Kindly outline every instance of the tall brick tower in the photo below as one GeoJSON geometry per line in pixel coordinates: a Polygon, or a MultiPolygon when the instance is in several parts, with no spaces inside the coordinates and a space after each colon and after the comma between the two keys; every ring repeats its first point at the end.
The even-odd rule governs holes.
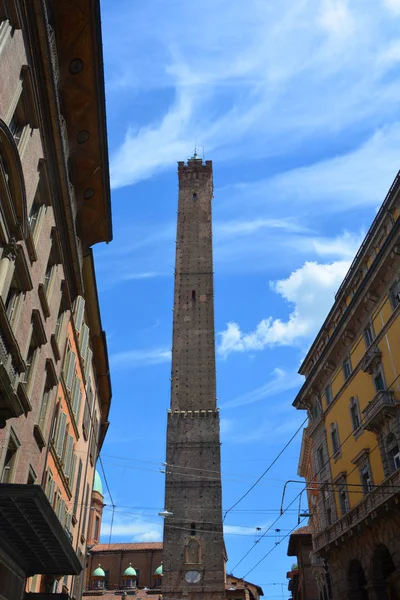
{"type": "Polygon", "coordinates": [[[213,191],[212,162],[199,159],[196,154],[190,160],[178,163],[179,191],[174,302],[171,405],[168,416],[165,508],[173,514],[164,521],[163,576],[162,592],[163,600],[221,600],[225,597],[224,574],[224,553],[221,494],[219,414],[216,405],[215,349],[212,244],[212,203],[213,191]]]}

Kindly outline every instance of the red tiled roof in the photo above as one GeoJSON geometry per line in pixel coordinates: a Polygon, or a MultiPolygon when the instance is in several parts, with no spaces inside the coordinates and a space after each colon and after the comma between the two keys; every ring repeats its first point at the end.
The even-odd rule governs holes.
{"type": "Polygon", "coordinates": [[[312,530],[311,526],[307,525],[308,526],[304,526],[294,531],[291,535],[299,535],[312,534],[312,530]]]}
{"type": "MultiPolygon", "coordinates": [[[[120,592],[119,596],[117,593],[120,590],[109,590],[102,593],[95,593],[87,595],[87,592],[82,595],[83,600],[117,600],[117,598],[122,597],[120,592]]],[[[134,596],[135,600],[144,598],[148,600],[158,600],[160,592],[153,590],[153,592],[148,594],[146,590],[137,590],[134,596]]],[[[124,598],[128,598],[131,596],[124,596],[124,598]]]]}
{"type": "Polygon", "coordinates": [[[134,551],[157,550],[162,550],[163,546],[162,542],[147,542],[145,543],[124,543],[102,544],[98,544],[94,546],[91,550],[91,552],[122,551],[134,551]]]}

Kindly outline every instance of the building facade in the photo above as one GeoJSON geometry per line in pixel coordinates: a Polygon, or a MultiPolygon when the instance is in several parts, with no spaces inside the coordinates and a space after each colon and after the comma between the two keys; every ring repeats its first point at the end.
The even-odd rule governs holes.
{"type": "Polygon", "coordinates": [[[292,595],[293,600],[319,600],[320,594],[315,576],[313,572],[312,563],[313,548],[312,545],[312,531],[310,526],[303,526],[292,533],[289,538],[288,550],[287,552],[288,556],[296,558],[296,568],[293,568],[287,575],[289,582],[288,588],[292,595]]]}
{"type": "Polygon", "coordinates": [[[70,598],[80,599],[85,564],[91,495],[97,456],[107,430],[111,392],[106,343],[99,312],[92,246],[112,239],[99,1],[91,0],[57,2],[53,0],[0,0],[0,428],[0,598],[18,600],[25,593],[63,592],[70,598]]]}
{"type": "Polygon", "coordinates": [[[309,423],[304,433],[299,473],[307,479],[313,536],[314,563],[322,596],[330,594],[334,599],[347,598],[382,600],[398,598],[400,594],[400,515],[398,506],[400,486],[400,347],[400,219],[400,179],[397,175],[368,233],[336,295],[334,305],[299,370],[307,378],[293,404],[296,408],[308,411],[309,423]]]}
{"type": "Polygon", "coordinates": [[[162,590],[164,599],[174,599],[184,595],[190,600],[220,600],[225,597],[220,461],[220,430],[216,394],[213,273],[212,246],[212,213],[211,209],[213,193],[212,162],[199,159],[196,154],[186,163],[178,162],[179,191],[175,279],[171,389],[171,406],[168,412],[165,505],[162,590]]]}

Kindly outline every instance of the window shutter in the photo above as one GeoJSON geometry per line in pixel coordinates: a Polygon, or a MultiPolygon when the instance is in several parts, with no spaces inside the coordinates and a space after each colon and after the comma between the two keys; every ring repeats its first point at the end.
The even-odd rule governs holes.
{"type": "Polygon", "coordinates": [[[89,327],[85,324],[83,324],[79,339],[81,354],[82,358],[86,360],[86,356],[89,342],[89,331],[90,333],[89,327]]]}
{"type": "Polygon", "coordinates": [[[80,332],[83,322],[85,305],[85,301],[83,297],[79,296],[77,296],[75,306],[74,318],[76,331],[80,332]]]}
{"type": "Polygon", "coordinates": [[[50,484],[49,493],[49,501],[52,506],[53,506],[54,502],[55,484],[54,480],[52,480],[50,484]]]}
{"type": "Polygon", "coordinates": [[[73,449],[74,439],[71,435],[68,435],[67,439],[65,456],[64,465],[64,471],[65,475],[69,477],[71,468],[72,460],[73,449]]]}
{"type": "Polygon", "coordinates": [[[60,507],[60,520],[61,524],[65,527],[66,519],[66,504],[64,500],[62,499],[61,498],[60,507]]]}
{"type": "Polygon", "coordinates": [[[76,517],[78,503],[81,479],[82,469],[82,461],[83,460],[79,459],[79,465],[77,479],[74,502],[73,513],[76,517]]]}
{"type": "Polygon", "coordinates": [[[89,409],[88,404],[89,403],[85,402],[84,412],[83,421],[83,427],[87,436],[89,429],[89,409]]]}
{"type": "Polygon", "coordinates": [[[76,375],[76,373],[75,373],[73,385],[72,390],[72,401],[71,399],[72,409],[75,416],[76,414],[76,407],[77,405],[80,388],[81,381],[80,380],[76,375]]]}
{"type": "Polygon", "coordinates": [[[66,432],[66,423],[67,417],[65,413],[60,413],[60,417],[59,418],[60,420],[58,429],[57,433],[56,448],[56,452],[60,459],[62,458],[63,449],[66,432]]]}
{"type": "Polygon", "coordinates": [[[49,472],[48,475],[46,487],[45,493],[49,500],[50,502],[51,494],[50,496],[51,488],[51,484],[53,480],[51,475],[49,472]]]}
{"type": "Polygon", "coordinates": [[[92,350],[88,347],[87,352],[85,359],[85,377],[86,381],[88,380],[90,376],[90,372],[93,355],[93,354],[92,350]]]}
{"type": "Polygon", "coordinates": [[[76,467],[76,463],[77,459],[76,454],[73,453],[72,459],[71,468],[69,479],[69,485],[71,492],[73,492],[74,480],[76,467]]]}
{"type": "Polygon", "coordinates": [[[68,390],[71,390],[73,382],[73,380],[75,372],[75,364],[76,356],[74,352],[70,351],[70,357],[68,365],[68,370],[67,370],[65,383],[68,390]]]}
{"type": "Polygon", "coordinates": [[[77,397],[76,410],[74,413],[77,424],[79,423],[80,410],[81,406],[82,396],[82,392],[80,388],[77,397]]]}

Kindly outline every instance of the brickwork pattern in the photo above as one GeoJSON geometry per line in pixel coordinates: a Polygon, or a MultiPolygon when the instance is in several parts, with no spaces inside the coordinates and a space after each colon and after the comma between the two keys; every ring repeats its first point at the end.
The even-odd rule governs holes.
{"type": "Polygon", "coordinates": [[[224,552],[222,528],[222,505],[221,496],[219,414],[216,405],[215,351],[211,206],[213,191],[212,162],[193,159],[186,164],[178,163],[179,189],[174,308],[171,409],[168,419],[167,444],[167,468],[165,506],[174,515],[165,519],[163,562],[163,599],[172,599],[184,595],[190,600],[221,600],[224,596],[224,552]],[[188,571],[200,572],[200,581],[189,584],[184,577],[188,571]],[[189,553],[188,544],[195,539],[194,554],[189,553]]]}

